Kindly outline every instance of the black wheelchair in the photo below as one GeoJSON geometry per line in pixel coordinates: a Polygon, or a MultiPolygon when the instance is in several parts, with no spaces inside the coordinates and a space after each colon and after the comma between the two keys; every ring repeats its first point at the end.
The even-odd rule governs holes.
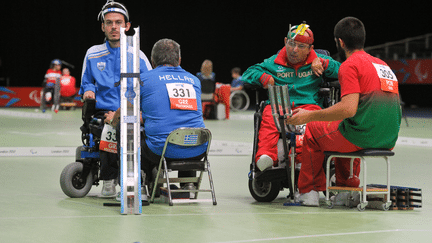
{"type": "Polygon", "coordinates": [[[63,170],[60,177],[60,183],[62,191],[68,196],[72,198],[79,198],[87,195],[93,185],[99,185],[100,158],[99,151],[99,145],[104,124],[103,119],[103,114],[99,114],[96,112],[94,99],[86,99],[86,100],[82,109],[82,119],[84,123],[80,128],[82,133],[81,137],[83,145],[78,147],[77,146],[75,162],[68,164],[63,170]]]}
{"type": "MultiPolygon", "coordinates": [[[[270,202],[277,198],[280,192],[286,188],[290,191],[287,197],[294,203],[294,196],[297,189],[297,184],[300,168],[295,168],[295,158],[296,136],[300,135],[304,132],[301,127],[278,125],[277,124],[284,124],[284,114],[278,114],[279,118],[275,116],[275,122],[280,133],[278,152],[278,157],[283,159],[279,159],[278,165],[261,171],[257,167],[255,162],[256,152],[258,148],[258,142],[260,125],[262,120],[262,114],[264,109],[267,104],[265,100],[259,101],[263,96],[261,87],[248,86],[248,88],[256,90],[256,107],[254,117],[254,135],[252,161],[250,165],[250,171],[248,177],[248,184],[249,190],[253,198],[259,202],[270,202]]],[[[340,97],[340,86],[338,80],[323,79],[319,94],[323,99],[323,107],[326,108],[338,102],[340,97]]],[[[334,165],[331,165],[331,172],[332,183],[335,183],[334,169],[334,165]]],[[[328,55],[329,53],[324,50],[315,51],[328,55]]],[[[283,110],[285,109],[284,104],[277,104],[283,106],[283,110]]]]}

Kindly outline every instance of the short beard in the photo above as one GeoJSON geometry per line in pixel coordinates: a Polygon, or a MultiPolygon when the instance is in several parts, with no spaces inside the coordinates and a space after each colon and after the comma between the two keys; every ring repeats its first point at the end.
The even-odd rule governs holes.
{"type": "Polygon", "coordinates": [[[336,43],[338,54],[340,61],[340,62],[344,62],[347,59],[345,51],[343,50],[340,44],[340,41],[338,40],[337,39],[336,43]]]}

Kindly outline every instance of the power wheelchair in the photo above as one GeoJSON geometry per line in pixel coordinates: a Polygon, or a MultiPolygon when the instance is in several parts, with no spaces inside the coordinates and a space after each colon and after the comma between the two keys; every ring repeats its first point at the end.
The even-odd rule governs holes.
{"type": "MultiPolygon", "coordinates": [[[[262,92],[261,87],[253,86],[247,88],[256,90],[256,111],[254,115],[254,135],[252,161],[250,167],[248,186],[251,194],[254,199],[259,202],[271,202],[280,194],[278,193],[286,188],[290,191],[288,198],[293,204],[295,192],[297,191],[297,184],[300,168],[295,165],[295,159],[296,137],[304,133],[304,128],[297,126],[284,126],[284,116],[289,115],[289,108],[285,107],[290,101],[281,102],[280,98],[271,98],[278,103],[280,103],[275,105],[283,107],[282,111],[273,114],[276,125],[281,134],[278,144],[278,158],[280,158],[277,166],[261,171],[258,169],[255,162],[256,152],[258,148],[258,136],[264,108],[267,104],[265,99],[261,102],[262,92]]],[[[338,81],[323,78],[322,84],[320,89],[319,94],[323,99],[323,108],[329,107],[339,101],[340,93],[340,86],[338,81]]],[[[332,183],[335,183],[334,169],[334,165],[331,164],[330,176],[332,179],[332,183]]],[[[329,55],[328,51],[322,50],[315,50],[319,53],[329,55]]],[[[278,89],[271,92],[281,92],[278,89]]]]}
{"type": "Polygon", "coordinates": [[[104,124],[103,123],[103,115],[96,112],[94,99],[86,99],[86,100],[82,109],[82,119],[84,123],[80,129],[82,133],[81,137],[83,145],[78,147],[77,146],[75,162],[67,165],[63,170],[60,177],[60,183],[62,191],[68,196],[72,198],[79,198],[87,195],[93,185],[99,185],[100,158],[99,151],[99,145],[104,124]]]}

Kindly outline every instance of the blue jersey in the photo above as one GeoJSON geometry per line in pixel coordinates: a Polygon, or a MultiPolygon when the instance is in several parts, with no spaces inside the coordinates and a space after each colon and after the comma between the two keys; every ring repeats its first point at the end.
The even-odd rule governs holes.
{"type": "Polygon", "coordinates": [[[244,82],[241,80],[241,76],[237,78],[232,80],[231,86],[234,87],[244,86],[244,82]]]}
{"type": "MultiPolygon", "coordinates": [[[[202,114],[201,95],[201,85],[198,78],[183,69],[179,66],[175,67],[167,66],[160,66],[146,73],[142,77],[142,84],[140,92],[142,116],[144,121],[144,126],[146,137],[146,143],[151,151],[157,155],[161,155],[165,141],[170,132],[181,127],[205,127],[202,114]],[[190,97],[186,103],[184,97],[190,97]]],[[[165,155],[167,158],[188,158],[200,155],[205,152],[205,146],[191,147],[186,148],[172,145],[165,155]]]]}
{"type": "MultiPolygon", "coordinates": [[[[104,44],[94,46],[88,49],[84,60],[82,72],[81,85],[79,92],[80,96],[87,91],[92,91],[95,93],[96,103],[96,109],[100,110],[115,111],[120,107],[120,86],[118,82],[120,81],[120,48],[111,48],[107,40],[104,44]]],[[[140,56],[140,69],[141,77],[147,71],[152,69],[147,57],[140,51],[139,58],[140,56]]]]}

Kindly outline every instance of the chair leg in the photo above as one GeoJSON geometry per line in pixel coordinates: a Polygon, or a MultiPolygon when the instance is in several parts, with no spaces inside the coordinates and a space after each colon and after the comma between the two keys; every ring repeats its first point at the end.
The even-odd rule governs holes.
{"type": "Polygon", "coordinates": [[[169,206],[173,206],[173,202],[172,197],[170,185],[168,172],[166,160],[164,158],[164,169],[165,175],[167,186],[169,202],[169,206]]]}
{"type": "Polygon", "coordinates": [[[211,191],[213,203],[213,205],[217,205],[217,203],[215,193],[213,182],[212,175],[210,167],[210,164],[207,160],[207,171],[209,178],[209,183],[211,191]]]}
{"type": "Polygon", "coordinates": [[[156,192],[159,178],[160,172],[162,165],[162,164],[160,161],[158,168],[157,174],[155,180],[154,178],[154,183],[151,197],[150,202],[153,203],[156,195],[156,192]]]}

